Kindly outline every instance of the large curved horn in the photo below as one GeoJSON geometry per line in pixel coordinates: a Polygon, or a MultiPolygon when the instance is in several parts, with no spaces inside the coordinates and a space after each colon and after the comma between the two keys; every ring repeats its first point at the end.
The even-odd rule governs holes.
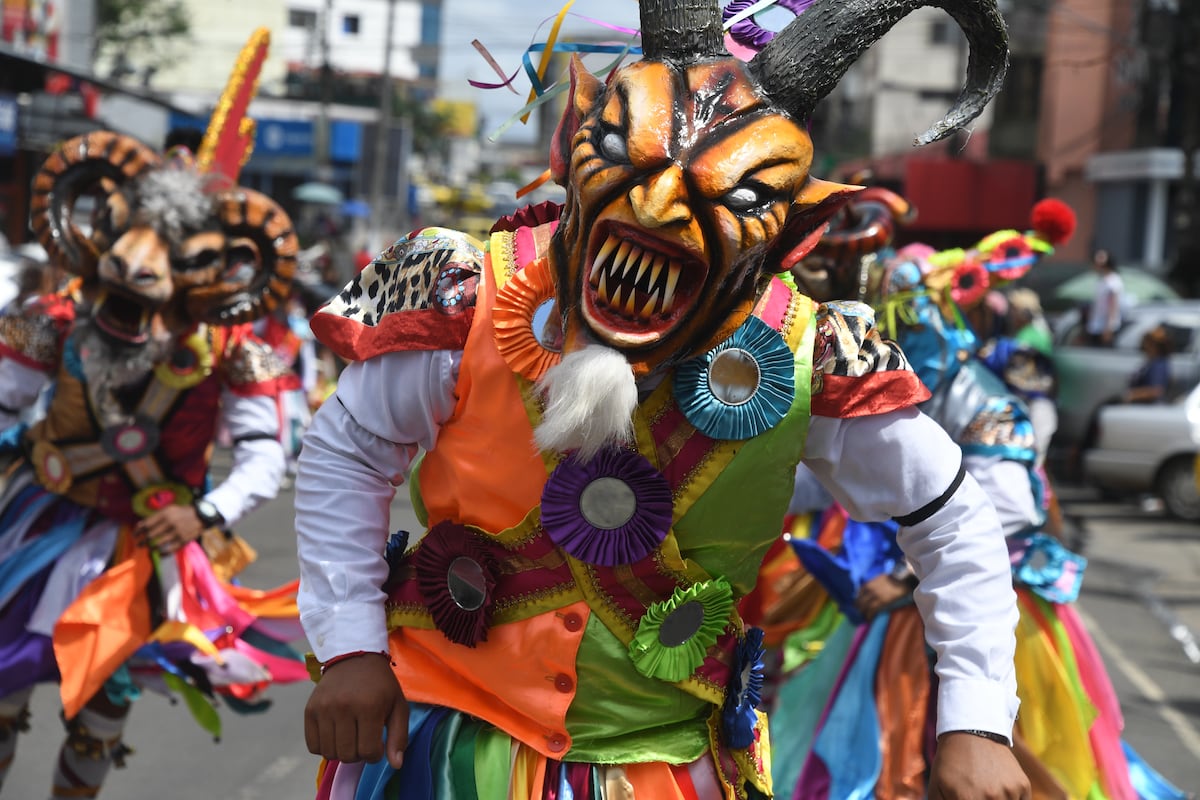
{"type": "Polygon", "coordinates": [[[214,208],[222,231],[227,238],[225,271],[214,283],[189,290],[185,304],[191,319],[222,325],[229,325],[252,321],[287,301],[296,269],[298,240],[289,215],[271,198],[253,190],[238,187],[220,193],[214,200],[214,208]]]}
{"type": "Polygon", "coordinates": [[[713,57],[727,57],[718,0],[640,0],[641,40],[644,59],[686,64],[713,57]]]}
{"type": "Polygon", "coordinates": [[[832,90],[855,60],[905,16],[923,6],[940,7],[952,16],[965,33],[970,46],[966,82],[951,110],[914,141],[922,145],[941,139],[974,119],[1001,88],[1008,63],[1007,35],[1004,22],[993,0],[818,0],[779,34],[750,63],[750,69],[772,100],[799,118],[807,120],[818,102],[832,90]]]}
{"type": "Polygon", "coordinates": [[[81,194],[90,193],[103,196],[162,163],[160,157],[149,147],[130,137],[108,131],[98,131],[67,140],[48,157],[34,178],[30,210],[30,226],[52,261],[56,260],[70,271],[89,278],[95,273],[97,259],[96,248],[72,220],[75,205],[81,194]]]}

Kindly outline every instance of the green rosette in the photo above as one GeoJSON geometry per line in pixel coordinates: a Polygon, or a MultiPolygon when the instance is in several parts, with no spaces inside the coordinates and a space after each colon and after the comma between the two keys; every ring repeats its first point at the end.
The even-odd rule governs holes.
{"type": "Polygon", "coordinates": [[[646,676],[670,682],[684,681],[704,662],[707,652],[727,626],[734,604],[731,586],[723,577],[684,588],[677,588],[669,599],[650,606],[640,621],[638,629],[629,646],[629,654],[637,670],[646,676]]]}

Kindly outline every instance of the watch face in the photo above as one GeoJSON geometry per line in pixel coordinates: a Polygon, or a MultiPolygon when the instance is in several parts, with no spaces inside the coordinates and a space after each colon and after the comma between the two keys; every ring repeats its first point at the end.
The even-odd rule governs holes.
{"type": "Polygon", "coordinates": [[[194,505],[196,511],[202,523],[209,526],[219,525],[223,521],[222,516],[213,503],[209,501],[201,499],[196,501],[194,505]]]}

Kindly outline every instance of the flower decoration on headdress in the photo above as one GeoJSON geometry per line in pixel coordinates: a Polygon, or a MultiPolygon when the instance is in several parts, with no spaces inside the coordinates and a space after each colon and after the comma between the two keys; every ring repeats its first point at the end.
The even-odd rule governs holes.
{"type": "Polygon", "coordinates": [[[461,524],[445,521],[434,526],[422,540],[413,557],[419,589],[437,627],[450,641],[470,647],[486,639],[498,567],[496,560],[471,531],[461,524]]]}
{"type": "Polygon", "coordinates": [[[676,369],[673,388],[676,401],[689,422],[706,435],[715,439],[740,440],[756,436],[775,426],[788,413],[794,394],[795,367],[793,354],[779,334],[759,318],[751,316],[728,338],[701,356],[686,362],[676,369]]]}
{"type": "Polygon", "coordinates": [[[987,238],[978,247],[981,256],[985,259],[983,263],[988,272],[998,280],[1007,281],[1016,280],[1027,273],[1039,256],[1025,236],[1014,231],[1004,231],[987,238]]]}
{"type": "Polygon", "coordinates": [[[661,545],[670,528],[673,509],[671,489],[665,477],[646,459],[638,453],[609,447],[585,462],[572,455],[561,462],[545,483],[541,503],[542,525],[551,539],[573,557],[590,564],[609,567],[637,562],[661,545]]]}
{"type": "Polygon", "coordinates": [[[737,749],[748,747],[753,743],[758,717],[756,710],[761,700],[761,693],[764,680],[764,631],[756,626],[746,631],[745,638],[738,643],[736,661],[727,689],[726,699],[722,709],[722,721],[726,742],[730,748],[737,749]]]}
{"type": "Polygon", "coordinates": [[[953,303],[961,308],[971,307],[983,299],[990,285],[988,273],[983,264],[974,258],[965,258],[953,271],[950,284],[951,292],[951,299],[953,303]]]}
{"type": "Polygon", "coordinates": [[[512,275],[496,295],[493,316],[494,337],[498,350],[513,371],[531,381],[536,381],[550,368],[561,361],[562,334],[560,317],[555,306],[555,284],[552,271],[546,259],[539,259],[512,275]]]}
{"type": "Polygon", "coordinates": [[[670,682],[683,681],[703,663],[709,648],[713,646],[727,625],[734,605],[731,586],[724,578],[717,578],[685,588],[677,588],[671,598],[650,606],[640,621],[637,631],[629,646],[629,654],[637,670],[644,675],[670,682]]]}

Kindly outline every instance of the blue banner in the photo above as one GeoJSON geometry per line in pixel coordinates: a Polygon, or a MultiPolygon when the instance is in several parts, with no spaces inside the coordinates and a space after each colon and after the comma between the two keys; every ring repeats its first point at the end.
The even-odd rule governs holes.
{"type": "Polygon", "coordinates": [[[8,157],[13,155],[17,149],[18,131],[18,106],[15,96],[7,94],[0,94],[0,157],[8,157]]]}

